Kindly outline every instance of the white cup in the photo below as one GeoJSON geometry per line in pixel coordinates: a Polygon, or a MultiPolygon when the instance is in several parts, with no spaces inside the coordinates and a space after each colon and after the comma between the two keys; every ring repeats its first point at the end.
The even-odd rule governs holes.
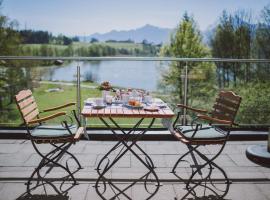
{"type": "Polygon", "coordinates": [[[145,102],[148,103],[152,103],[153,101],[153,100],[152,96],[148,95],[144,97],[145,102]]]}
{"type": "Polygon", "coordinates": [[[130,95],[129,97],[129,94],[122,94],[122,100],[124,104],[128,103],[129,99],[130,95]]]}
{"type": "Polygon", "coordinates": [[[98,99],[94,99],[96,100],[94,101],[97,107],[98,106],[102,106],[103,104],[103,98],[96,98],[98,99]]]}
{"type": "Polygon", "coordinates": [[[102,90],[102,97],[105,102],[106,100],[106,96],[110,95],[110,91],[104,90],[102,90]]]}
{"type": "Polygon", "coordinates": [[[111,104],[112,104],[113,97],[114,96],[108,95],[104,98],[106,98],[106,103],[111,104]]]}

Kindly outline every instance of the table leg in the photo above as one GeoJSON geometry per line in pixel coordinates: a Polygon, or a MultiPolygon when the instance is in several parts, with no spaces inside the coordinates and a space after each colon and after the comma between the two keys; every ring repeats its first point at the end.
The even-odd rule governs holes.
{"type": "MultiPolygon", "coordinates": [[[[154,169],[155,168],[152,160],[148,154],[136,143],[152,126],[155,120],[155,118],[152,119],[148,126],[144,130],[140,131],[138,135],[131,142],[131,144],[128,144],[129,141],[120,137],[116,131],[102,118],[100,119],[112,133],[116,136],[119,141],[103,156],[98,165],[97,170],[99,176],[96,182],[95,187],[97,192],[101,198],[106,199],[103,195],[106,192],[107,188],[106,184],[108,184],[114,193],[114,197],[110,198],[111,199],[119,198],[120,194],[124,196],[128,199],[131,199],[125,192],[134,185],[138,182],[144,181],[144,185],[146,190],[150,195],[147,199],[151,198],[155,195],[159,188],[160,184],[158,177],[154,169]],[[118,188],[111,180],[105,177],[106,173],[129,151],[148,169],[148,172],[133,182],[123,189],[118,188]],[[123,147],[120,151],[111,162],[108,156],[114,151],[120,147],[121,146],[123,147]],[[147,187],[147,182],[156,182],[156,188],[152,193],[147,187]],[[145,161],[131,148],[134,146],[142,152],[145,157],[145,161]],[[101,193],[99,189],[101,183],[104,188],[101,193]],[[104,164],[105,160],[107,160],[107,163],[105,163],[105,167],[101,170],[101,165],[104,164]],[[154,175],[154,180],[149,179],[150,174],[154,175]]],[[[144,118],[142,118],[135,124],[131,130],[126,131],[122,128],[111,118],[109,118],[112,123],[126,136],[132,135],[133,132],[137,131],[144,118]]]]}

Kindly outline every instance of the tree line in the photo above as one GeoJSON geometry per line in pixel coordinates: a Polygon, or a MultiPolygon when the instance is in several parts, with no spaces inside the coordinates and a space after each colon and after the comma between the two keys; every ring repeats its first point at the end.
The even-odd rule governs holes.
{"type": "MultiPolygon", "coordinates": [[[[183,62],[172,62],[167,70],[164,70],[160,84],[161,88],[170,93],[171,101],[176,102],[183,101],[184,87],[184,80],[183,76],[186,64],[188,67],[188,104],[199,107],[203,105],[210,108],[211,103],[219,89],[232,89],[243,97],[243,99],[238,116],[238,120],[243,123],[250,123],[265,124],[270,123],[270,107],[269,103],[270,95],[270,87],[269,76],[270,68],[269,63],[227,62],[222,62],[210,63],[204,62],[200,63],[192,62],[187,63],[183,62]]],[[[250,13],[242,10],[231,14],[224,10],[217,25],[211,32],[208,46],[202,42],[202,36],[193,17],[185,13],[183,17],[172,36],[169,44],[161,46],[160,55],[177,57],[192,58],[212,57],[219,58],[248,59],[254,58],[265,59],[270,59],[270,4],[261,11],[261,17],[259,22],[255,23],[252,21],[252,17],[250,13]]]]}
{"type": "Polygon", "coordinates": [[[39,30],[40,31],[30,30],[19,30],[18,33],[19,37],[20,35],[21,43],[24,44],[50,44],[69,45],[73,43],[71,42],[78,42],[79,40],[79,38],[75,36],[76,37],[68,37],[62,34],[60,34],[57,36],[51,35],[53,34],[47,31],[43,31],[39,30]]]}

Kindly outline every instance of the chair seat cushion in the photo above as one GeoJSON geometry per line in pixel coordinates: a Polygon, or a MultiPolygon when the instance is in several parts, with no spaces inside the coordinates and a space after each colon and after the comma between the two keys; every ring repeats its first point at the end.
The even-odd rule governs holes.
{"type": "Polygon", "coordinates": [[[215,140],[224,139],[227,135],[227,133],[222,131],[223,130],[218,130],[213,127],[209,126],[210,125],[206,125],[204,126],[196,132],[196,133],[193,137],[194,132],[194,128],[193,130],[191,126],[181,126],[181,128],[178,128],[178,132],[185,138],[189,140],[193,139],[196,140],[215,140]]]}
{"type": "MultiPolygon", "coordinates": [[[[60,124],[59,126],[55,125],[42,125],[36,128],[31,132],[31,136],[33,137],[44,138],[51,138],[62,137],[66,137],[71,136],[71,135],[68,130],[67,130],[63,127],[60,124]]],[[[76,133],[77,127],[75,126],[71,126],[70,128],[70,132],[71,130],[72,134],[74,134],[76,133]]]]}

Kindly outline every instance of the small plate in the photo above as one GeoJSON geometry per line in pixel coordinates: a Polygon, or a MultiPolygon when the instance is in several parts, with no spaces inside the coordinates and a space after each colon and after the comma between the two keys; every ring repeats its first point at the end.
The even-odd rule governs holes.
{"type": "Polygon", "coordinates": [[[154,105],[160,108],[164,108],[167,107],[167,104],[163,102],[157,102],[153,104],[156,104],[154,105]]]}
{"type": "Polygon", "coordinates": [[[88,106],[93,105],[93,103],[94,103],[92,99],[90,99],[92,100],[88,99],[84,101],[84,104],[88,106]]]}
{"type": "Polygon", "coordinates": [[[106,107],[106,105],[95,105],[91,108],[96,109],[102,109],[106,107]]]}
{"type": "Polygon", "coordinates": [[[159,111],[159,107],[153,107],[149,106],[144,108],[145,111],[154,112],[158,112],[159,111]]]}
{"type": "Polygon", "coordinates": [[[141,109],[145,107],[143,105],[139,106],[133,106],[128,104],[124,104],[125,107],[132,109],[141,109]]]}

